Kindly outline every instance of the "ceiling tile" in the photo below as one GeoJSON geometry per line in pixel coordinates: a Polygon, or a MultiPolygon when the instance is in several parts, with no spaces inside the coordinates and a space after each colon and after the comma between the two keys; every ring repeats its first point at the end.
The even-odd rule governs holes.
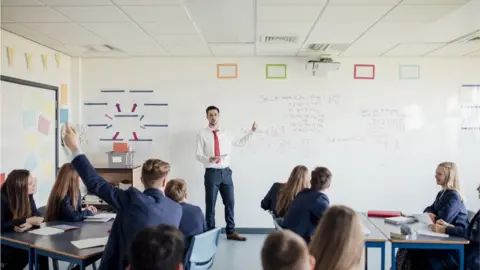
{"type": "Polygon", "coordinates": [[[257,3],[260,5],[307,5],[324,5],[326,2],[326,0],[257,0],[257,3]]]}
{"type": "Polygon", "coordinates": [[[177,5],[181,5],[181,2],[178,0],[113,0],[111,1],[118,5],[172,5],[176,4],[177,5]]]}
{"type": "Polygon", "coordinates": [[[307,21],[311,22],[315,21],[322,10],[324,6],[302,6],[287,5],[283,6],[260,6],[258,9],[258,16],[257,14],[258,21],[307,21]]]}
{"type": "Polygon", "coordinates": [[[53,39],[44,35],[40,35],[36,34],[38,35],[31,35],[27,37],[24,37],[42,45],[50,47],[52,46],[56,46],[63,45],[61,42],[55,39],[53,39]]]}
{"type": "Polygon", "coordinates": [[[364,33],[371,24],[369,23],[349,23],[351,24],[343,23],[318,23],[312,32],[307,42],[308,44],[317,43],[350,43],[352,42],[363,33],[364,33]]]}
{"type": "Polygon", "coordinates": [[[50,6],[104,6],[113,5],[111,1],[109,0],[42,0],[42,2],[50,6]]]}
{"type": "Polygon", "coordinates": [[[185,10],[183,6],[122,6],[123,11],[134,20],[138,22],[186,22],[191,21],[185,10]]]}
{"type": "Polygon", "coordinates": [[[480,57],[480,50],[477,51],[469,54],[466,56],[475,56],[476,58],[476,56],[480,57]]]}
{"type": "Polygon", "coordinates": [[[161,23],[155,22],[150,22],[148,23],[140,23],[140,26],[148,33],[152,35],[175,34],[196,34],[197,30],[191,22],[180,23],[168,22],[161,23]]]}
{"type": "Polygon", "coordinates": [[[90,32],[76,23],[25,23],[21,25],[23,25],[35,31],[41,32],[48,35],[53,34],[57,35],[66,34],[71,34],[86,35],[91,34],[90,32]]]}
{"type": "Polygon", "coordinates": [[[76,55],[80,55],[82,53],[86,52],[88,49],[84,47],[79,46],[61,45],[55,45],[57,46],[52,46],[52,49],[62,52],[68,55],[72,55],[72,54],[76,55]]]}
{"type": "Polygon", "coordinates": [[[444,43],[405,43],[403,44],[399,44],[383,54],[383,56],[394,56],[398,57],[407,56],[421,56],[435,49],[445,45],[444,43]]]}
{"type": "Polygon", "coordinates": [[[2,17],[17,22],[69,22],[68,18],[65,17],[51,8],[44,6],[40,6],[36,7],[3,7],[1,10],[2,17]]]}
{"type": "Polygon", "coordinates": [[[389,49],[396,43],[388,40],[382,40],[374,43],[366,42],[357,42],[355,43],[340,55],[351,57],[374,57],[378,56],[389,49]]]}
{"type": "Polygon", "coordinates": [[[35,0],[2,0],[1,2],[1,6],[43,6],[44,4],[39,1],[35,0]]]}
{"type": "Polygon", "coordinates": [[[454,5],[444,5],[440,6],[424,5],[400,5],[388,14],[382,19],[382,22],[433,22],[447,15],[459,7],[460,6],[454,5]]]}
{"type": "Polygon", "coordinates": [[[17,23],[3,23],[2,21],[1,28],[13,33],[23,36],[28,36],[37,34],[37,32],[29,28],[17,23]]]}
{"type": "Polygon", "coordinates": [[[256,55],[259,56],[280,56],[291,57],[296,56],[297,52],[296,50],[288,51],[275,50],[271,51],[258,51],[257,49],[256,55]]]}
{"type": "Polygon", "coordinates": [[[209,44],[210,48],[214,55],[215,56],[254,56],[255,47],[254,44],[209,44]]]}
{"type": "Polygon", "coordinates": [[[448,57],[469,55],[469,54],[477,51],[480,50],[480,41],[474,41],[476,42],[454,43],[446,46],[434,51],[427,55],[428,56],[448,57]]]}
{"type": "MultiPolygon", "coordinates": [[[[299,44],[303,43],[313,24],[309,22],[257,22],[257,36],[294,36],[298,37],[299,44]]],[[[296,43],[295,46],[299,46],[296,43]]]]}
{"type": "Polygon", "coordinates": [[[64,34],[62,35],[51,35],[51,37],[67,45],[89,46],[94,45],[101,45],[107,43],[102,39],[95,35],[78,35],[64,34]]]}
{"type": "Polygon", "coordinates": [[[403,0],[402,3],[402,5],[462,5],[472,0],[403,0]]]}
{"type": "Polygon", "coordinates": [[[119,22],[117,23],[82,23],[81,25],[87,29],[101,37],[110,38],[124,37],[129,38],[134,38],[138,36],[144,36],[145,34],[140,27],[133,23],[125,22],[119,22]]]}
{"type": "Polygon", "coordinates": [[[330,0],[329,6],[330,5],[392,5],[396,4],[401,0],[330,0]]]}
{"type": "Polygon", "coordinates": [[[119,22],[130,21],[130,19],[118,8],[114,6],[87,6],[83,7],[55,7],[56,10],[63,14],[67,17],[74,21],[79,22],[119,22]]]}
{"type": "Polygon", "coordinates": [[[196,35],[166,35],[162,36],[156,36],[155,39],[160,42],[163,47],[174,56],[212,56],[211,52],[208,46],[204,42],[200,36],[196,35]]]}
{"type": "Polygon", "coordinates": [[[391,9],[392,5],[366,6],[355,6],[328,6],[327,7],[321,17],[319,23],[324,22],[346,23],[350,23],[365,22],[373,23],[377,21],[387,12],[391,9]]]}

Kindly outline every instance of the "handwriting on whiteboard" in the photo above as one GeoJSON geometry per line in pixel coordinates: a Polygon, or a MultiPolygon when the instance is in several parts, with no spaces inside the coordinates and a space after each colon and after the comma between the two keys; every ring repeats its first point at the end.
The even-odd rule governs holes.
{"type": "Polygon", "coordinates": [[[406,114],[396,109],[384,108],[375,108],[371,109],[361,109],[360,114],[366,121],[368,136],[378,145],[386,149],[399,149],[400,145],[398,137],[406,131],[406,114]]]}
{"type": "Polygon", "coordinates": [[[340,95],[333,94],[329,95],[311,94],[302,95],[298,94],[296,95],[261,95],[260,97],[262,102],[283,102],[298,101],[302,101],[311,103],[314,102],[325,105],[326,104],[335,105],[339,105],[340,101],[340,95]]]}

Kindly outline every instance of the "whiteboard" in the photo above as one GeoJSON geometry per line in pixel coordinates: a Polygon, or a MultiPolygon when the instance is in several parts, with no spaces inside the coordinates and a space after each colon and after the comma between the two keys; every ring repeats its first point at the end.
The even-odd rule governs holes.
{"type": "Polygon", "coordinates": [[[2,76],[0,95],[1,109],[1,146],[0,171],[6,175],[14,169],[28,169],[37,180],[37,191],[34,197],[38,207],[46,204],[51,189],[55,180],[55,169],[58,165],[56,146],[57,138],[56,125],[57,114],[56,105],[58,87],[49,86],[2,76]]]}

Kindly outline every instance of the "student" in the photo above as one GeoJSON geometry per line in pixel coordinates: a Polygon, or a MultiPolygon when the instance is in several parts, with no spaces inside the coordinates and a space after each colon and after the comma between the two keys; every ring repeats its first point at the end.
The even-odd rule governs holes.
{"type": "MultiPolygon", "coordinates": [[[[466,228],[468,223],[468,216],[466,208],[464,204],[464,200],[460,192],[458,173],[458,170],[456,164],[451,162],[444,162],[439,164],[436,170],[435,177],[437,185],[441,186],[442,190],[437,195],[432,205],[427,207],[423,212],[428,213],[434,224],[439,220],[442,220],[459,228],[466,228]]],[[[425,252],[421,250],[407,249],[399,249],[396,255],[397,257],[397,268],[400,270],[412,269],[411,266],[417,258],[425,256],[425,252]]],[[[454,252],[452,251],[445,251],[441,253],[445,256],[453,256],[454,252]]]]}
{"type": "Polygon", "coordinates": [[[173,179],[168,182],[165,189],[165,195],[174,201],[178,202],[182,206],[183,212],[179,228],[186,237],[185,248],[188,249],[190,242],[191,238],[196,235],[203,233],[207,230],[206,225],[205,217],[200,207],[190,204],[186,202],[187,196],[187,190],[185,181],[181,179],[173,179]]]}
{"type": "Polygon", "coordinates": [[[177,228],[167,225],[159,225],[159,226],[144,228],[137,233],[130,247],[130,264],[127,270],[180,270],[184,269],[183,265],[184,255],[184,236],[177,228]]]}
{"type": "Polygon", "coordinates": [[[303,239],[293,232],[286,230],[278,231],[272,233],[266,238],[261,251],[261,258],[263,270],[312,270],[315,265],[315,260],[309,253],[308,247],[303,239]]]}
{"type": "MultiPolygon", "coordinates": [[[[465,270],[476,270],[480,269],[480,209],[475,215],[466,228],[460,226],[456,226],[448,223],[443,220],[437,220],[436,224],[430,226],[430,228],[433,232],[444,233],[453,236],[462,237],[468,240],[469,244],[465,246],[464,254],[465,254],[465,270]]],[[[459,269],[459,258],[457,253],[445,252],[446,251],[431,250],[431,251],[420,253],[412,259],[411,265],[411,269],[424,269],[447,270],[459,269]]],[[[476,189],[480,198],[480,184],[476,189]]]]}
{"type": "Polygon", "coordinates": [[[279,183],[277,182],[272,185],[270,189],[261,202],[261,208],[267,211],[273,212],[275,216],[280,218],[284,216],[297,193],[306,188],[310,187],[310,175],[307,166],[299,165],[293,168],[287,183],[279,183]]]}
{"type": "MultiPolygon", "coordinates": [[[[18,169],[10,172],[1,188],[1,233],[13,232],[22,233],[34,227],[38,226],[44,221],[37,209],[33,196],[35,189],[35,181],[28,170],[18,169]]],[[[22,269],[28,264],[29,255],[27,251],[7,246],[2,245],[1,254],[2,264],[5,264],[5,267],[1,269],[11,270],[22,269]]],[[[39,261],[40,269],[48,269],[48,259],[42,256],[39,261]]]]}
{"type": "Polygon", "coordinates": [[[356,212],[351,208],[344,206],[331,206],[325,213],[316,229],[309,246],[310,254],[315,258],[316,264],[314,270],[361,270],[364,266],[363,260],[364,244],[364,236],[361,221],[356,212]]]}
{"type": "Polygon", "coordinates": [[[305,189],[297,194],[296,198],[292,202],[284,218],[283,227],[291,230],[304,238],[307,243],[309,243],[310,238],[323,214],[329,206],[329,197],[324,193],[326,189],[330,187],[332,175],[328,168],[322,167],[317,167],[311,174],[311,188],[305,189]]]}
{"type": "Polygon", "coordinates": [[[61,221],[74,222],[83,221],[88,216],[93,216],[97,211],[95,207],[89,205],[86,209],[82,209],[81,194],[79,184],[81,180],[71,163],[65,163],[60,169],[49,197],[46,209],[45,218],[46,222],[58,220],[61,221]]]}
{"type": "Polygon", "coordinates": [[[125,191],[115,187],[99,176],[95,169],[84,155],[79,152],[77,133],[67,124],[64,142],[73,154],[73,158],[72,164],[75,169],[90,192],[94,194],[106,202],[116,210],[118,214],[113,224],[107,244],[104,251],[99,269],[101,270],[112,269],[123,270],[128,264],[127,258],[128,248],[136,232],[145,227],[163,224],[179,227],[182,214],[182,209],[179,204],[164,196],[163,191],[165,187],[170,167],[169,163],[156,159],[149,159],[142,165],[141,180],[145,188],[144,193],[132,187],[125,191]]]}

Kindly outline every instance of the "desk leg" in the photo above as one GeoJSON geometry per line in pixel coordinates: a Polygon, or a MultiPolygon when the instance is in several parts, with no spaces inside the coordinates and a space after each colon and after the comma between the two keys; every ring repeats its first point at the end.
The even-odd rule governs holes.
{"type": "Polygon", "coordinates": [[[27,250],[28,252],[28,268],[29,270],[33,270],[35,269],[34,266],[34,249],[29,247],[27,250]]]}
{"type": "Polygon", "coordinates": [[[383,245],[381,247],[381,270],[385,270],[385,243],[383,243],[383,245]]]}
{"type": "Polygon", "coordinates": [[[460,269],[464,269],[464,245],[460,245],[459,249],[458,250],[460,254],[459,253],[460,261],[460,269]]]}
{"type": "Polygon", "coordinates": [[[85,261],[83,260],[81,261],[79,267],[80,265],[80,270],[85,270],[85,261]]]}
{"type": "Polygon", "coordinates": [[[39,256],[35,250],[34,253],[34,268],[35,270],[39,270],[38,257],[39,256]]]}
{"type": "Polygon", "coordinates": [[[395,251],[396,247],[395,243],[392,243],[391,246],[391,270],[396,270],[396,260],[395,251]]]}
{"type": "Polygon", "coordinates": [[[369,248],[365,247],[365,257],[364,255],[365,261],[365,270],[368,270],[368,249],[369,248]]]}

